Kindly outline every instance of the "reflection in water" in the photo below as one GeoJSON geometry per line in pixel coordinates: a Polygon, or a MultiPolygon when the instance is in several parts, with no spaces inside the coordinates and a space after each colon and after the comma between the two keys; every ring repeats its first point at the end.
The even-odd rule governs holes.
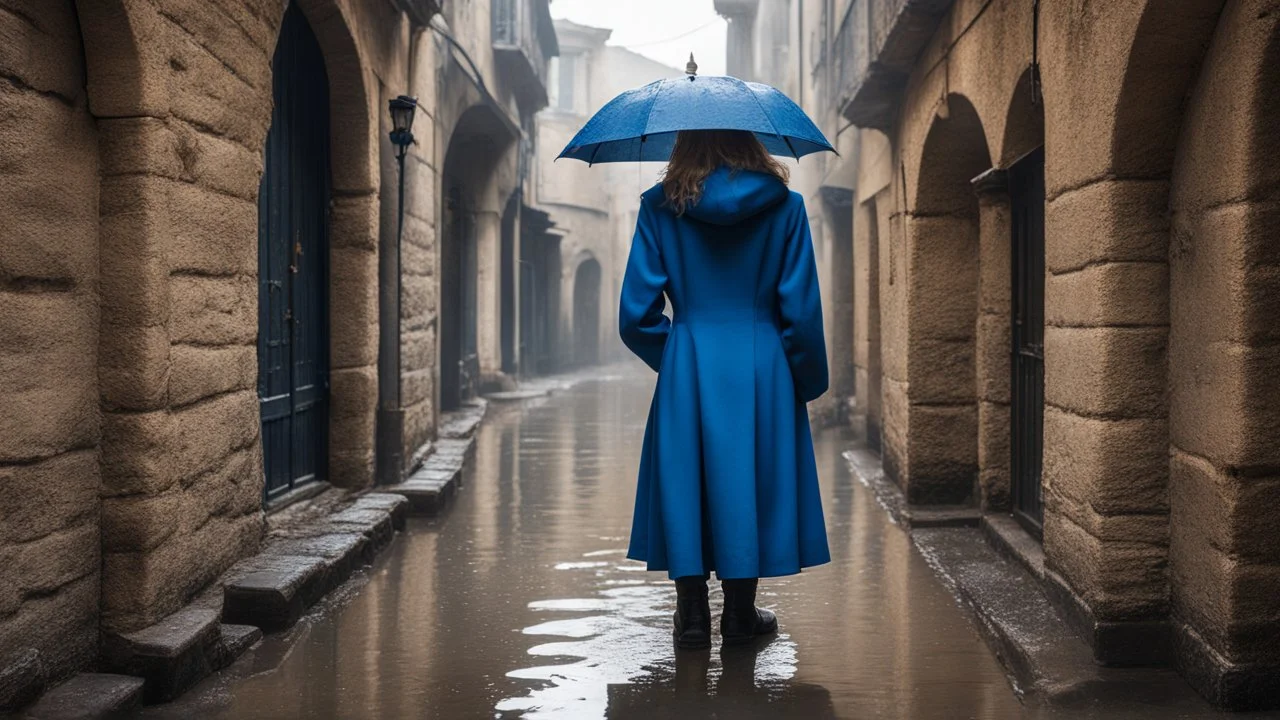
{"type": "MultiPolygon", "coordinates": [[[[285,637],[270,638],[230,669],[172,705],[146,710],[146,717],[301,718],[658,718],[672,717],[1011,718],[1023,713],[999,666],[901,530],[890,525],[868,491],[852,480],[841,454],[850,442],[844,430],[819,431],[815,439],[834,563],[793,577],[762,582],[759,603],[779,612],[782,634],[755,647],[674,652],[670,632],[675,590],[663,576],[625,559],[640,443],[653,376],[636,372],[517,406],[494,406],[478,438],[476,458],[456,505],[441,520],[413,522],[344,602],[332,602],[285,637]]],[[[713,582],[713,611],[720,592],[713,582]]]]}

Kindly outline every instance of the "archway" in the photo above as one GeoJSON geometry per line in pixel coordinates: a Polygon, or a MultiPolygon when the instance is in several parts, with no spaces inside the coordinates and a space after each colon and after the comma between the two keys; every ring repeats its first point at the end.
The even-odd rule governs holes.
{"type": "Polygon", "coordinates": [[[970,181],[992,167],[981,120],[971,102],[959,94],[948,95],[942,114],[935,118],[924,141],[908,223],[905,383],[892,384],[886,392],[907,397],[886,398],[886,402],[905,409],[905,416],[893,419],[899,425],[886,435],[885,468],[901,484],[911,503],[961,503],[972,499],[977,473],[977,405],[975,365],[979,275],[979,204],[970,181]]]}
{"type": "Polygon", "coordinates": [[[594,364],[599,361],[600,318],[600,309],[602,270],[600,263],[593,257],[588,257],[579,264],[575,272],[573,295],[573,356],[575,366],[594,364]]]}
{"type": "Polygon", "coordinates": [[[328,209],[330,197],[328,80],[319,43],[300,9],[292,3],[285,12],[273,61],[273,116],[266,143],[264,172],[259,190],[258,333],[258,379],[265,478],[264,499],[269,501],[310,482],[327,478],[329,334],[328,311],[328,209]]]}
{"type": "MultiPolygon", "coordinates": [[[[507,127],[491,107],[482,104],[470,107],[459,116],[448,145],[442,176],[444,208],[440,247],[440,410],[448,412],[479,393],[481,376],[479,337],[479,244],[489,230],[498,231],[501,208],[497,199],[494,172],[513,139],[507,127]]],[[[491,260],[496,265],[500,258],[494,256],[491,260]]]]}

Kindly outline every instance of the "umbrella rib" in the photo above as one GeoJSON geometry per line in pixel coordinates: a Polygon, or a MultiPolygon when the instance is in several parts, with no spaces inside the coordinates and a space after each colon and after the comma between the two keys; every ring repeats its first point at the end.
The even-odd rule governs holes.
{"type": "Polygon", "coordinates": [[[588,162],[589,167],[593,166],[596,156],[604,143],[597,143],[588,162]]]}
{"type": "Polygon", "coordinates": [[[775,136],[782,138],[797,160],[799,159],[788,138],[780,133],[772,119],[765,110],[757,95],[750,87],[747,83],[739,79],[739,81],[747,91],[756,103],[762,114],[773,128],[775,136]]]}
{"type": "MultiPolygon", "coordinates": [[[[658,85],[654,92],[653,101],[650,106],[647,114],[645,124],[641,134],[642,142],[644,142],[643,138],[647,136],[648,132],[647,132],[654,108],[660,95],[661,91],[664,85],[665,87],[666,79],[657,81],[658,85]]],[[[641,155],[643,152],[643,145],[641,148],[641,155]]]]}

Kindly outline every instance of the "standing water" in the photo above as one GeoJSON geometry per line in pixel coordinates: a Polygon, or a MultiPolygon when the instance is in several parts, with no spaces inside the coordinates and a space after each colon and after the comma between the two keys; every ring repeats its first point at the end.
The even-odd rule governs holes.
{"type": "MultiPolygon", "coordinates": [[[[625,558],[639,453],[653,375],[629,371],[522,405],[494,405],[478,436],[475,461],[456,504],[439,520],[412,522],[364,578],[353,582],[290,632],[267,639],[225,672],[206,681],[175,704],[148,709],[147,717],[292,718],[791,718],[1009,718],[1022,716],[1022,708],[995,658],[900,528],[893,526],[867,489],[856,483],[841,455],[852,443],[845,429],[818,431],[815,443],[833,562],[793,577],[761,581],[760,604],[779,613],[781,633],[752,647],[676,652],[670,637],[673,583],[625,558]]],[[[719,594],[713,581],[713,613],[719,594]]]]}

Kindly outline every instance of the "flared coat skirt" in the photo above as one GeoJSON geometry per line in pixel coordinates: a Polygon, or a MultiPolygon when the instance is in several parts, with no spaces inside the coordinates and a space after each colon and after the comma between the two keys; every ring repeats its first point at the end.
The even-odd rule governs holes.
{"type": "Polygon", "coordinates": [[[796,388],[777,324],[771,320],[685,322],[677,319],[669,330],[644,438],[628,557],[646,562],[650,570],[666,570],[671,578],[704,575],[714,571],[719,578],[750,578],[788,575],[830,561],[807,411],[796,388]]]}

